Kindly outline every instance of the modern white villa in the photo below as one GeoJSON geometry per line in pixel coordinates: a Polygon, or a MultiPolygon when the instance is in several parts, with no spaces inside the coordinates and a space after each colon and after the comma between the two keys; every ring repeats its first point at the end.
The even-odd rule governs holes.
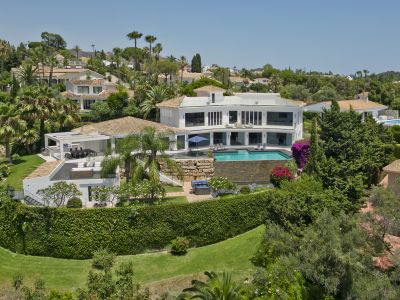
{"type": "Polygon", "coordinates": [[[76,79],[67,81],[66,86],[66,91],[62,93],[63,97],[71,99],[77,103],[81,110],[86,110],[91,109],[91,105],[96,102],[106,100],[110,95],[112,93],[116,92],[117,88],[117,85],[104,79],[76,79]]]}
{"type": "Polygon", "coordinates": [[[160,110],[160,123],[188,131],[176,136],[176,150],[189,149],[195,147],[224,146],[229,147],[244,147],[260,145],[286,147],[291,146],[294,141],[302,138],[303,132],[303,118],[302,113],[304,102],[284,99],[278,93],[238,93],[231,96],[224,96],[224,89],[209,86],[195,90],[198,96],[194,97],[183,96],[162,102],[157,106],[160,110]],[[194,136],[202,136],[205,140],[196,144],[188,142],[194,136]]]}

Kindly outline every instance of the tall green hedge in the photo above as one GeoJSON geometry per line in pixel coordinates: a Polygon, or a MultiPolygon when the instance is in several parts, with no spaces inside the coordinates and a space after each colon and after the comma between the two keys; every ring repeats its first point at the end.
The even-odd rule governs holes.
{"type": "Polygon", "coordinates": [[[149,249],[162,249],[173,239],[180,235],[189,238],[191,246],[201,246],[227,239],[262,224],[269,204],[269,191],[255,194],[245,195],[224,199],[187,204],[146,207],[135,210],[131,208],[104,208],[75,210],[51,208],[28,207],[22,204],[9,201],[2,201],[0,207],[0,245],[13,251],[33,255],[81,259],[90,257],[94,251],[100,248],[106,248],[115,253],[121,255],[141,253],[149,249]]]}

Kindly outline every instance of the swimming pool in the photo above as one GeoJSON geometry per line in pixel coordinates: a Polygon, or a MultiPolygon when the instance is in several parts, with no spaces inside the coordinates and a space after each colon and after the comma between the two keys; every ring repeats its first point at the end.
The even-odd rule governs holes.
{"type": "Polygon", "coordinates": [[[394,119],[392,120],[386,120],[382,122],[384,126],[385,125],[391,126],[396,125],[400,125],[400,119],[394,119]]]}
{"type": "Polygon", "coordinates": [[[256,151],[240,150],[236,150],[238,151],[216,152],[214,153],[214,157],[216,161],[246,161],[269,160],[288,160],[292,158],[290,156],[280,151],[275,150],[271,151],[256,151]]]}

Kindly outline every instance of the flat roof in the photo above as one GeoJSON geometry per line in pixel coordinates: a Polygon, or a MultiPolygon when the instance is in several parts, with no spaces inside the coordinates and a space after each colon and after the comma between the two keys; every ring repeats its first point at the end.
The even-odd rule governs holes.
{"type": "Polygon", "coordinates": [[[110,136],[99,134],[82,134],[78,132],[62,132],[58,133],[49,133],[44,135],[50,138],[50,139],[55,140],[61,142],[65,141],[74,142],[94,141],[97,140],[106,140],[110,139],[110,136]]]}
{"type": "Polygon", "coordinates": [[[279,93],[237,93],[232,96],[223,96],[223,101],[217,101],[214,103],[210,103],[209,97],[193,97],[183,96],[168,100],[165,101],[159,104],[158,107],[173,108],[197,107],[216,106],[214,107],[223,106],[247,106],[245,105],[254,106],[277,106],[300,107],[305,105],[305,103],[301,101],[297,101],[286,99],[281,97],[279,93]]]}

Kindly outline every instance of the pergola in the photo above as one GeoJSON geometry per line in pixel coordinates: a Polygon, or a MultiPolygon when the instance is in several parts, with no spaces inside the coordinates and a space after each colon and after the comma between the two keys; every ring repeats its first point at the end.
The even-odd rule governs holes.
{"type": "Polygon", "coordinates": [[[66,151],[65,150],[77,148],[82,147],[82,145],[86,143],[106,141],[112,138],[106,135],[98,134],[83,134],[76,132],[62,132],[60,133],[51,133],[45,134],[45,148],[48,149],[50,156],[55,156],[55,157],[59,154],[59,159],[63,158],[66,151]],[[53,141],[57,144],[54,146],[49,146],[49,141],[53,141]]]}

